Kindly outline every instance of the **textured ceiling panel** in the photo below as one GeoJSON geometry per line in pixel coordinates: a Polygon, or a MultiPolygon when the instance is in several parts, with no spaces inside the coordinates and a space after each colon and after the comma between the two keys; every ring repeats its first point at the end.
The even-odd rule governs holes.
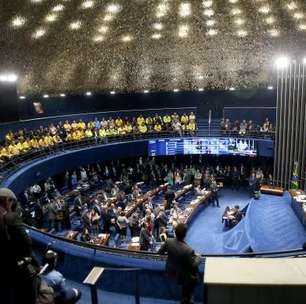
{"type": "Polygon", "coordinates": [[[167,0],[0,0],[0,71],[12,71],[19,75],[18,89],[20,94],[36,94],[83,93],[89,90],[95,92],[107,92],[113,90],[125,92],[142,91],[146,89],[153,91],[167,91],[176,88],[183,90],[194,90],[200,88],[218,88],[259,86],[271,83],[273,78],[273,59],[280,54],[288,54],[294,57],[306,55],[306,1],[266,0],[191,0],[187,1],[167,0]]]}

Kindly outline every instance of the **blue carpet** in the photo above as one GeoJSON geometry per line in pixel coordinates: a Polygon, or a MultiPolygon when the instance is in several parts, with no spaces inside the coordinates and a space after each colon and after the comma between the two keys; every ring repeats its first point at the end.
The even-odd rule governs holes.
{"type": "MultiPolygon", "coordinates": [[[[135,297],[131,295],[107,292],[108,291],[103,291],[99,289],[98,292],[98,297],[99,303],[108,304],[135,304],[135,297]]],[[[68,281],[67,279],[67,286],[81,290],[82,294],[82,297],[78,303],[79,304],[90,304],[91,302],[90,288],[84,285],[77,283],[74,281],[68,281]]],[[[166,300],[149,298],[144,298],[140,297],[140,303],[143,304],[175,304],[179,302],[177,301],[166,300]]]]}
{"type": "Polygon", "coordinates": [[[248,214],[246,218],[246,229],[253,251],[270,251],[287,250],[301,248],[303,243],[306,241],[306,232],[303,226],[295,214],[291,206],[291,196],[286,192],[283,197],[279,197],[270,195],[262,195],[260,199],[252,202],[249,207],[248,214]]]}
{"type": "MultiPolygon", "coordinates": [[[[230,249],[236,246],[233,244],[229,244],[224,247],[224,237],[226,234],[228,239],[231,238],[229,234],[223,232],[222,216],[226,206],[232,207],[238,204],[242,210],[250,201],[250,196],[248,192],[244,190],[237,191],[233,191],[229,189],[223,189],[220,194],[219,203],[220,201],[220,208],[208,206],[198,214],[196,218],[189,227],[186,239],[187,243],[198,253],[209,253],[213,254],[215,253],[219,254],[227,252],[242,252],[239,250],[244,250],[245,245],[237,246],[237,251],[230,249]]],[[[239,224],[233,229],[241,228],[239,224]]],[[[230,230],[228,233],[233,234],[230,230]]]]}

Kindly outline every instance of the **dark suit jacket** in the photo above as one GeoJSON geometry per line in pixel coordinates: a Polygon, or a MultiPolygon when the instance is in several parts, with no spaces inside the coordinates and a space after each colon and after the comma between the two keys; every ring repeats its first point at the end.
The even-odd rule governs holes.
{"type": "Polygon", "coordinates": [[[168,256],[166,264],[166,272],[171,276],[175,278],[178,284],[183,284],[186,282],[197,279],[198,267],[197,262],[196,264],[195,254],[192,248],[187,245],[184,241],[180,241],[176,239],[167,239],[160,249],[158,253],[161,254],[167,254],[168,256]]]}
{"type": "Polygon", "coordinates": [[[141,227],[140,236],[140,240],[139,238],[140,245],[140,249],[143,250],[148,250],[150,246],[150,240],[151,240],[148,230],[143,227],[142,229],[141,227]]]}

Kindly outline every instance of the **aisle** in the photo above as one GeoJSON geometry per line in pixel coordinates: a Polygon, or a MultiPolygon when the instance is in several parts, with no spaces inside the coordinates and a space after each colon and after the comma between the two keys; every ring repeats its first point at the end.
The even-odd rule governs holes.
{"type": "Polygon", "coordinates": [[[239,191],[227,189],[223,189],[220,194],[220,208],[209,206],[200,212],[189,228],[188,233],[186,239],[187,243],[198,253],[223,253],[223,225],[221,222],[222,216],[226,206],[232,207],[236,205],[239,205],[241,209],[247,205],[250,201],[250,197],[249,193],[245,190],[241,190],[239,191]]]}

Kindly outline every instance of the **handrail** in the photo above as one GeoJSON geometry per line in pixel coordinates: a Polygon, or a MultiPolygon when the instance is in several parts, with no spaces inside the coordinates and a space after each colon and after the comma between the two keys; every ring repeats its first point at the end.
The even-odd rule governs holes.
{"type": "Polygon", "coordinates": [[[83,284],[88,285],[89,285],[91,290],[91,294],[92,304],[98,304],[98,302],[97,283],[101,276],[105,271],[120,271],[131,272],[135,272],[136,276],[135,277],[135,303],[138,304],[140,303],[139,285],[139,281],[138,272],[142,270],[139,268],[114,268],[106,267],[108,268],[97,267],[93,267],[92,269],[83,282],[83,284]]]}
{"type": "MultiPolygon", "coordinates": [[[[50,236],[56,240],[63,241],[86,248],[93,249],[97,251],[110,253],[120,255],[126,255],[137,258],[150,258],[161,261],[165,261],[166,257],[153,252],[143,251],[131,251],[126,249],[118,248],[113,248],[106,246],[97,245],[83,242],[76,240],[67,239],[63,237],[55,235],[50,234],[42,231],[34,227],[26,226],[26,228],[40,233],[46,235],[50,236]]],[[[243,253],[227,253],[219,254],[205,253],[199,254],[203,262],[205,257],[257,257],[268,257],[291,256],[295,257],[300,256],[306,256],[306,250],[302,248],[295,248],[290,250],[270,251],[266,251],[243,253]]],[[[55,244],[56,242],[52,243],[55,244]]]]}

